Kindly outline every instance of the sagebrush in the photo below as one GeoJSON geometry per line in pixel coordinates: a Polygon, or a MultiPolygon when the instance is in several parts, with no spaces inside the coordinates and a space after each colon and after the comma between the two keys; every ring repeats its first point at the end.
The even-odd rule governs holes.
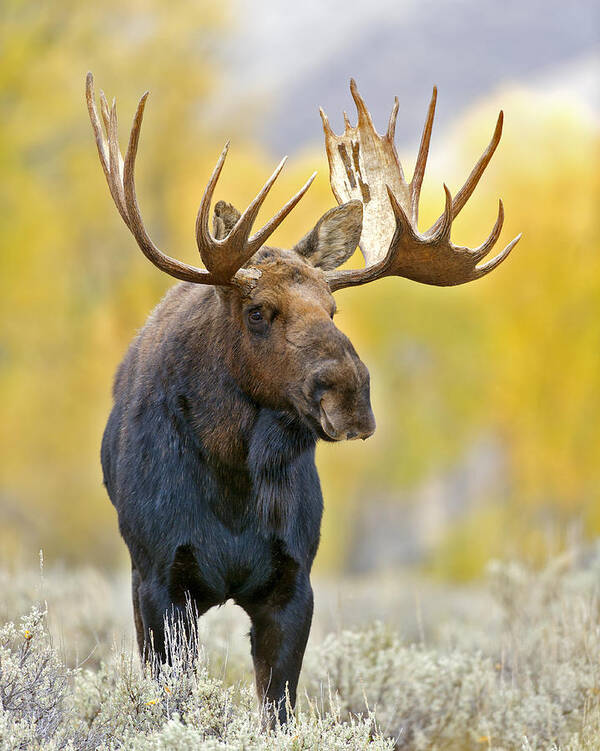
{"type": "MultiPolygon", "coordinates": [[[[428,605],[425,584],[419,634],[409,636],[403,613],[389,614],[386,622],[335,631],[309,645],[296,719],[286,727],[264,732],[255,696],[243,612],[228,607],[208,613],[191,636],[183,637],[176,623],[169,623],[170,665],[142,667],[133,646],[124,579],[109,580],[94,571],[0,569],[0,718],[0,750],[117,749],[220,749],[277,750],[398,749],[459,751],[481,749],[577,751],[600,748],[600,553],[599,549],[555,559],[542,571],[534,572],[517,563],[491,563],[484,590],[448,592],[445,617],[428,605]]],[[[349,580],[339,587],[361,591],[349,580]]],[[[355,619],[349,611],[340,617],[351,623],[355,619]]],[[[365,609],[355,601],[356,613],[365,609]]]]}

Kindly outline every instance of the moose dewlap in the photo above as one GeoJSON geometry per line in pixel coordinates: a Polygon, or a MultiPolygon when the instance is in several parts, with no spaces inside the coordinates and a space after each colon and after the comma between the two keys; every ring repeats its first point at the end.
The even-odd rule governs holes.
{"type": "Polygon", "coordinates": [[[491,142],[454,199],[445,185],[445,210],[429,230],[421,234],[417,228],[419,198],[428,152],[436,100],[434,88],[412,180],[407,184],[394,145],[397,99],[385,135],[379,136],[353,80],[350,87],[358,112],[358,123],[337,137],[322,112],[332,189],[338,202],[290,251],[266,246],[265,242],[307,191],[315,175],[259,230],[251,235],[253,223],[285,160],[278,167],[243,214],[223,200],[214,206],[212,234],[209,228],[210,206],[228,149],[226,145],[204,192],[196,222],[196,241],[205,269],[185,264],[161,252],[146,232],[136,199],[134,168],[147,93],[139,102],[124,160],[118,146],[116,105],[109,106],[101,92],[101,121],[96,108],[92,74],[87,74],[86,97],[100,160],[115,206],[146,257],[160,269],[183,282],[170,290],[131,344],[114,380],[114,405],[101,443],[104,481],[131,556],[133,610],[140,654],[166,660],[164,616],[190,619],[231,598],[251,617],[251,645],[258,695],[268,720],[286,720],[289,705],[293,706],[314,605],[309,575],[318,546],[323,503],[314,457],[316,440],[366,439],[376,430],[369,394],[369,374],[348,338],[334,326],[334,291],[394,274],[432,285],[458,285],[478,278],[497,268],[520,238],[516,237],[499,255],[478,266],[498,240],[503,222],[503,206],[488,240],[473,250],[450,242],[451,223],[470,197],[500,141],[502,112],[491,142]],[[366,263],[361,270],[339,270],[359,244],[366,263]]]}

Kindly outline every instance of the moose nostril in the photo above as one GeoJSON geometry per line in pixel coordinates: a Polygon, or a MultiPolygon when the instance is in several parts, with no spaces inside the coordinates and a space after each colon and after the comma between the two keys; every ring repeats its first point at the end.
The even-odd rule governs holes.
{"type": "Polygon", "coordinates": [[[375,431],[375,425],[373,421],[373,424],[371,428],[365,431],[360,434],[360,439],[365,440],[373,435],[375,431]]]}
{"type": "Polygon", "coordinates": [[[351,431],[347,433],[347,440],[351,440],[357,437],[358,435],[358,433],[353,431],[351,431]]]}

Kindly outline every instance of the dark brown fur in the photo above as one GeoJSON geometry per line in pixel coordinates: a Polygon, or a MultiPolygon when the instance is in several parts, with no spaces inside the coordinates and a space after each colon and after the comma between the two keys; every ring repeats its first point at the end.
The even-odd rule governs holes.
{"type": "MultiPolygon", "coordinates": [[[[349,341],[334,325],[335,304],[323,272],[344,261],[355,248],[360,232],[359,213],[351,204],[329,211],[293,251],[262,247],[250,264],[261,272],[252,286],[213,287],[182,283],[170,290],[135,339],[117,373],[114,390],[115,403],[104,435],[102,457],[106,487],[119,515],[120,528],[131,554],[134,613],[140,651],[145,653],[151,638],[159,658],[166,658],[163,619],[170,612],[185,618],[188,597],[199,614],[231,597],[248,612],[252,622],[251,641],[259,700],[275,706],[284,721],[286,685],[293,704],[312,613],[312,596],[309,574],[318,545],[323,502],[313,457],[316,439],[335,440],[369,436],[375,428],[369,397],[369,374],[349,341]]],[[[228,204],[218,203],[215,212],[215,235],[225,237],[240,214],[228,204]]]]}

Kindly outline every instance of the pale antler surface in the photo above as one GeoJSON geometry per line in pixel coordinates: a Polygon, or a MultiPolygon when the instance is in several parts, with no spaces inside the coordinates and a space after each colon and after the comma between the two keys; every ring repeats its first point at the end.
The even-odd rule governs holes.
{"type": "Polygon", "coordinates": [[[250,236],[253,223],[266,197],[285,164],[285,157],[256,197],[241,216],[226,238],[218,241],[210,232],[208,226],[211,200],[227,154],[229,143],[223,150],[203,195],[196,222],[196,236],[199,252],[207,270],[188,265],[166,255],[155,246],[145,229],[137,202],[134,177],[134,169],[147,92],[141,98],[134,118],[125,159],[121,155],[118,142],[116,103],[109,107],[102,91],[100,95],[103,130],[96,108],[92,74],[88,73],[86,81],[86,100],[101,163],[114,203],[145,256],[160,269],[178,279],[201,284],[242,285],[252,281],[259,272],[253,269],[242,268],[292,210],[307,191],[315,177],[315,172],[300,190],[257,232],[250,236]]]}
{"type": "Polygon", "coordinates": [[[491,142],[454,199],[444,184],[446,207],[440,218],[423,234],[419,233],[417,225],[420,192],[427,159],[437,96],[435,87],[431,99],[412,180],[407,183],[395,148],[394,136],[398,105],[396,97],[385,136],[378,135],[365,104],[353,79],[350,86],[358,114],[358,123],[353,128],[344,112],[345,131],[339,136],[334,133],[325,114],[321,109],[332,191],[340,204],[358,198],[364,205],[363,229],[360,246],[365,262],[364,269],[332,271],[327,274],[331,290],[367,283],[383,276],[394,275],[433,285],[448,286],[466,283],[487,274],[506,258],[521,236],[516,237],[500,254],[481,266],[476,266],[490,251],[499,237],[504,216],[501,200],[497,221],[490,235],[482,245],[474,249],[454,245],[450,240],[451,223],[471,195],[498,145],[501,136],[503,116],[501,111],[491,142]]]}

